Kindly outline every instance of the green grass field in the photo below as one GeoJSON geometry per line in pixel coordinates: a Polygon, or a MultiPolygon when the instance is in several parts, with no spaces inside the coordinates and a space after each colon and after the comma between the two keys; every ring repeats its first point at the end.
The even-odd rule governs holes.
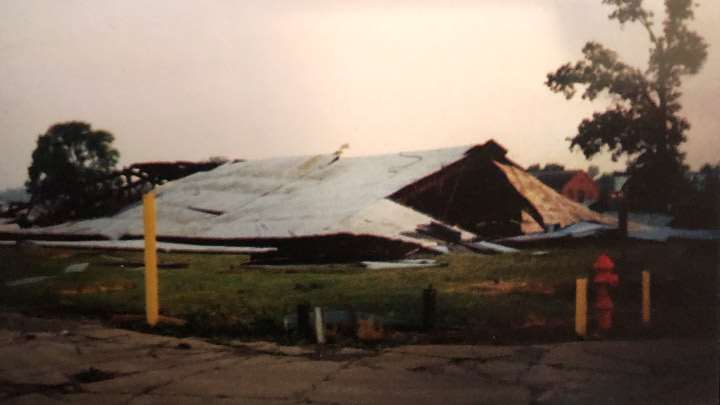
{"type": "MultiPolygon", "coordinates": [[[[484,339],[491,335],[511,336],[525,329],[553,330],[554,338],[572,338],[575,278],[589,275],[593,261],[601,252],[607,252],[616,260],[622,286],[617,289],[618,323],[626,316],[628,325],[639,310],[639,274],[642,269],[652,270],[656,288],[654,302],[664,313],[679,312],[673,317],[683,319],[682,311],[712,302],[717,280],[717,245],[667,244],[585,241],[568,246],[527,249],[525,253],[501,255],[454,254],[436,257],[444,267],[411,269],[369,270],[354,264],[265,267],[245,265],[248,256],[225,254],[159,254],[160,264],[183,263],[187,268],[159,269],[161,314],[188,320],[187,333],[206,335],[256,336],[281,334],[283,316],[293,312],[301,302],[333,309],[351,309],[415,325],[420,325],[422,289],[430,285],[438,290],[437,321],[439,329],[459,331],[484,339]],[[682,301],[668,294],[679,286],[685,288],[682,301]],[[674,309],[673,302],[681,302],[681,306],[674,309]],[[544,255],[532,254],[544,250],[544,255]]],[[[107,320],[118,314],[144,314],[144,290],[141,252],[102,251],[15,246],[0,248],[0,305],[6,309],[39,314],[92,317],[107,320]],[[9,287],[6,283],[36,276],[53,276],[45,281],[9,287]],[[64,268],[74,263],[89,263],[87,270],[80,273],[65,273],[64,268]]],[[[671,328],[683,328],[679,323],[671,328]]]]}

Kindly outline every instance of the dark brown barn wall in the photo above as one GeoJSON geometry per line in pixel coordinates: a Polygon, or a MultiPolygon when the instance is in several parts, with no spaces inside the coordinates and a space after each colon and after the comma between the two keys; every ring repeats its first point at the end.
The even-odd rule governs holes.
{"type": "Polygon", "coordinates": [[[527,200],[518,193],[502,172],[493,164],[493,160],[504,160],[505,157],[481,148],[469,152],[465,158],[402,189],[390,196],[391,199],[442,221],[484,236],[497,236],[516,235],[521,233],[521,211],[529,206],[527,200]]]}

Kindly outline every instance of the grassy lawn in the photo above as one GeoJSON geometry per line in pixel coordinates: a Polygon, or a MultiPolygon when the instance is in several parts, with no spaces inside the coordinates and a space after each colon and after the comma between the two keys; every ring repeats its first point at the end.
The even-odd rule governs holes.
{"type": "MultiPolygon", "coordinates": [[[[237,336],[281,335],[283,316],[294,312],[296,305],[304,303],[336,309],[351,309],[415,325],[420,324],[421,290],[431,284],[438,292],[437,315],[439,329],[458,331],[484,339],[491,335],[511,336],[532,328],[547,331],[556,338],[572,338],[575,278],[589,275],[593,261],[601,252],[608,252],[616,261],[622,284],[616,291],[617,323],[636,324],[639,308],[639,274],[642,269],[653,270],[654,304],[659,312],[655,319],[667,326],[666,331],[683,330],[688,311],[706,307],[703,319],[716,312],[717,246],[679,243],[663,244],[634,242],[586,241],[567,246],[526,249],[527,253],[500,255],[453,254],[437,257],[444,267],[411,269],[369,270],[353,264],[268,267],[246,266],[248,256],[227,254],[159,254],[160,264],[182,263],[188,267],[159,269],[161,314],[188,320],[187,332],[197,334],[221,334],[237,336]],[[532,254],[539,250],[547,253],[542,255],[532,254]]],[[[116,314],[144,314],[142,252],[78,250],[24,246],[20,247],[0,247],[0,307],[38,314],[63,314],[109,319],[116,314]],[[36,276],[53,276],[37,283],[9,286],[5,283],[36,276]],[[64,273],[66,266],[77,263],[90,263],[85,272],[64,273]]]]}

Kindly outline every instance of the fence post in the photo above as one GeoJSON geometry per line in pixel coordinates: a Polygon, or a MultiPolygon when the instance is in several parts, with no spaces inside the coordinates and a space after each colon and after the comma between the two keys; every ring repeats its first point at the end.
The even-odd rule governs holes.
{"type": "Polygon", "coordinates": [[[311,334],[309,324],[310,320],[309,316],[310,306],[309,304],[304,303],[297,305],[297,324],[299,335],[303,338],[309,338],[311,334]]]}
{"type": "Polygon", "coordinates": [[[651,306],[650,283],[650,271],[642,271],[642,324],[646,327],[650,325],[651,319],[651,306]]]}
{"type": "Polygon", "coordinates": [[[156,212],[155,195],[153,190],[143,195],[144,221],[144,235],[145,249],[144,253],[145,271],[145,298],[147,323],[151,326],[155,326],[158,322],[159,314],[158,280],[157,265],[156,234],[156,212]]]}
{"type": "Polygon", "coordinates": [[[576,296],[575,319],[575,333],[579,336],[584,338],[587,334],[587,286],[588,278],[578,278],[576,281],[576,296]]]}
{"type": "Polygon", "coordinates": [[[437,294],[435,289],[430,285],[425,289],[423,290],[422,311],[422,325],[424,330],[429,330],[435,327],[436,298],[437,294]]]}
{"type": "Polygon", "coordinates": [[[326,344],[325,331],[325,324],[323,315],[323,311],[321,307],[315,307],[315,324],[316,340],[318,344],[326,344]]]}

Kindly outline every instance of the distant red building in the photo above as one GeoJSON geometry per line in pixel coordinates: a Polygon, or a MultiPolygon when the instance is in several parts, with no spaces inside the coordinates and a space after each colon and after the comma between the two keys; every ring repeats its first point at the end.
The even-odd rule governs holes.
{"type": "Polygon", "coordinates": [[[556,171],[543,171],[531,173],[542,182],[566,197],[574,201],[585,204],[589,204],[595,201],[599,198],[599,189],[597,184],[585,171],[579,170],[570,171],[562,170],[556,171]]]}

